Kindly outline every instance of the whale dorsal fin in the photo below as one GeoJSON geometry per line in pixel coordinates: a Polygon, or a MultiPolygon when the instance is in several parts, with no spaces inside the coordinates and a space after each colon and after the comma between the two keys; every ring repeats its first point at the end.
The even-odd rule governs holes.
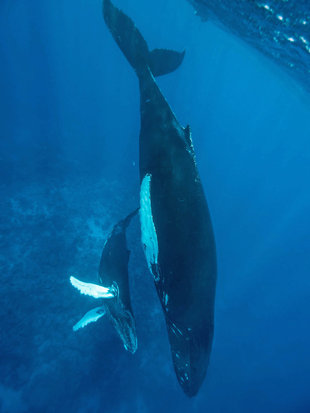
{"type": "Polygon", "coordinates": [[[186,142],[190,145],[188,146],[192,146],[191,131],[190,125],[187,125],[184,129],[184,134],[186,142]]]}
{"type": "Polygon", "coordinates": [[[196,158],[193,144],[192,137],[191,129],[189,125],[188,125],[183,129],[184,133],[184,140],[186,144],[187,148],[187,150],[193,158],[196,165],[196,158]]]}
{"type": "Polygon", "coordinates": [[[194,149],[193,145],[192,136],[190,125],[187,125],[184,129],[184,136],[186,144],[189,146],[190,151],[194,153],[194,149]]]}

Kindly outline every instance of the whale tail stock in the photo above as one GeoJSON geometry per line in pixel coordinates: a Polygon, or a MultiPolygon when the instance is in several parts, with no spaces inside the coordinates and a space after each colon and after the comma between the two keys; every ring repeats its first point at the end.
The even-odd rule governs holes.
{"type": "Polygon", "coordinates": [[[138,208],[132,212],[125,218],[118,222],[120,223],[116,224],[118,226],[125,232],[132,219],[138,212],[139,210],[139,208],[138,208]]]}
{"type": "Polygon", "coordinates": [[[154,77],[167,74],[177,69],[181,64],[183,60],[185,52],[180,52],[164,49],[154,49],[153,51],[149,51],[148,45],[132,20],[118,8],[114,6],[110,0],[103,0],[103,13],[104,19],[113,37],[130,64],[134,69],[139,77],[148,68],[149,68],[154,77]]]}

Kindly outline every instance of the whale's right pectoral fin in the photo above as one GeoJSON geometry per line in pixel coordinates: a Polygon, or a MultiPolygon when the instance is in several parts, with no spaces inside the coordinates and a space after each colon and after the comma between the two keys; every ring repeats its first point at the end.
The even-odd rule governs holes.
{"type": "Polygon", "coordinates": [[[117,289],[113,286],[110,288],[101,286],[101,285],[90,283],[83,282],[79,280],[72,276],[71,275],[70,280],[70,281],[73,287],[77,288],[80,292],[82,294],[88,295],[93,297],[94,298],[113,298],[118,295],[117,294],[117,289]]]}
{"type": "Polygon", "coordinates": [[[73,331],[76,331],[80,329],[80,328],[84,328],[86,326],[90,323],[95,322],[105,314],[105,310],[103,306],[99,307],[97,307],[89,311],[84,315],[80,321],[73,326],[73,331]]]}

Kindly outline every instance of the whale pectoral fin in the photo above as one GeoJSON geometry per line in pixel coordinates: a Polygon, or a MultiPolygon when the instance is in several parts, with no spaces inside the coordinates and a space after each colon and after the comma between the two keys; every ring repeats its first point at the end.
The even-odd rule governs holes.
{"type": "Polygon", "coordinates": [[[105,310],[103,306],[99,307],[97,307],[89,311],[84,315],[80,321],[73,326],[73,331],[76,331],[84,327],[93,322],[95,322],[105,314],[105,310]]]}
{"type": "Polygon", "coordinates": [[[147,263],[149,269],[155,280],[158,281],[158,274],[157,270],[158,262],[158,242],[156,230],[154,223],[152,211],[151,198],[151,183],[152,175],[146,174],[143,179],[141,184],[140,193],[140,212],[141,234],[141,239],[147,263]]]}
{"type": "Polygon", "coordinates": [[[153,75],[156,76],[161,76],[172,72],[178,68],[181,64],[184,58],[185,51],[181,52],[165,49],[155,49],[150,52],[149,59],[149,66],[153,75]]]}
{"type": "Polygon", "coordinates": [[[111,288],[104,287],[96,284],[83,282],[79,280],[72,276],[71,275],[70,280],[70,281],[73,287],[77,288],[80,292],[82,294],[88,295],[93,297],[94,298],[114,298],[117,294],[116,288],[112,286],[111,288]]]}

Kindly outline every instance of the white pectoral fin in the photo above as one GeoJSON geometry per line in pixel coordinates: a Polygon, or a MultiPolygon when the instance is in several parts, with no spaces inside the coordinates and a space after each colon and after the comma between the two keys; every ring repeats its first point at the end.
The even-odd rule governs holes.
{"type": "Polygon", "coordinates": [[[149,269],[155,278],[158,276],[154,273],[153,269],[158,263],[158,243],[156,229],[154,223],[152,210],[151,197],[151,183],[152,175],[146,174],[143,179],[140,190],[140,216],[141,228],[142,246],[143,244],[146,259],[149,269]]]}
{"type": "Polygon", "coordinates": [[[104,307],[100,306],[102,307],[97,307],[89,311],[84,315],[80,321],[73,326],[73,331],[76,331],[84,327],[93,322],[95,322],[105,314],[105,310],[104,307]]]}
{"type": "Polygon", "coordinates": [[[110,288],[105,287],[96,284],[83,282],[72,276],[71,275],[70,280],[70,281],[73,287],[77,288],[80,292],[82,294],[88,295],[93,297],[94,298],[113,298],[115,297],[117,293],[114,287],[110,288]]]}

